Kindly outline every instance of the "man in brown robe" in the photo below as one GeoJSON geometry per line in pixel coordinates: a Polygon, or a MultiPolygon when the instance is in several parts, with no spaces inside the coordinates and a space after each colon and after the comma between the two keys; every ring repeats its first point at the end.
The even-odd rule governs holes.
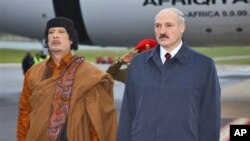
{"type": "Polygon", "coordinates": [[[57,17],[48,21],[45,32],[45,45],[49,48],[50,58],[40,63],[33,65],[27,72],[25,76],[23,89],[19,101],[19,109],[17,125],[17,140],[20,141],[101,141],[116,141],[117,119],[117,115],[114,104],[113,91],[113,81],[110,75],[100,70],[89,62],[85,61],[83,57],[74,56],[70,49],[77,50],[78,48],[78,40],[73,21],[69,19],[61,17],[57,17]]]}

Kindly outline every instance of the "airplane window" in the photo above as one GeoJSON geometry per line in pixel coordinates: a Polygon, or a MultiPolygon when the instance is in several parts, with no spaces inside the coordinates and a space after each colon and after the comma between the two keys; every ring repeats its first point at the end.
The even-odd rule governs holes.
{"type": "Polygon", "coordinates": [[[237,28],[236,29],[237,32],[242,32],[244,30],[240,27],[239,27],[237,28]]]}
{"type": "Polygon", "coordinates": [[[208,28],[207,27],[206,32],[211,33],[212,31],[212,29],[211,28],[208,28]]]}
{"type": "Polygon", "coordinates": [[[46,18],[47,16],[44,12],[42,15],[43,18],[46,18]]]}

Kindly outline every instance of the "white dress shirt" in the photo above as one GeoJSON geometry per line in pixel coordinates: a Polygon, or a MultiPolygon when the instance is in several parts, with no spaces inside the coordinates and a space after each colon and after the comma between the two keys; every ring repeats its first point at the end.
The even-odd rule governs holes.
{"type": "Polygon", "coordinates": [[[171,54],[171,58],[173,58],[179,50],[181,47],[183,43],[182,40],[179,45],[174,49],[170,52],[166,52],[166,51],[161,45],[160,48],[160,57],[163,65],[166,60],[165,55],[166,53],[170,53],[171,54]]]}

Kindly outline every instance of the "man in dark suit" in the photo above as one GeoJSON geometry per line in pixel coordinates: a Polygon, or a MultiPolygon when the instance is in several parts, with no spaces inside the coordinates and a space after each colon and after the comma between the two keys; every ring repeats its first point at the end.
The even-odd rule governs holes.
{"type": "Polygon", "coordinates": [[[34,64],[33,56],[32,56],[31,52],[28,51],[25,56],[22,60],[22,68],[24,76],[25,74],[30,67],[34,64]]]}
{"type": "Polygon", "coordinates": [[[154,29],[158,46],[149,51],[141,53],[134,57],[129,68],[124,94],[118,129],[118,136],[117,141],[219,141],[220,119],[220,87],[216,70],[213,60],[191,49],[182,41],[182,37],[185,30],[185,23],[184,14],[179,10],[175,8],[167,8],[160,11],[155,17],[154,29]]]}

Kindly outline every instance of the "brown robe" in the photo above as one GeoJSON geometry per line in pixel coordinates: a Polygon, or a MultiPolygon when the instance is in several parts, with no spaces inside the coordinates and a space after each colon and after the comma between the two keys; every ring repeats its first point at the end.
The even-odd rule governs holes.
{"type": "MultiPolygon", "coordinates": [[[[79,67],[75,75],[72,90],[69,112],[67,123],[67,139],[70,141],[91,141],[90,134],[90,130],[89,126],[92,122],[97,134],[100,141],[116,141],[117,121],[117,115],[114,104],[113,89],[113,81],[111,77],[105,73],[101,71],[96,67],[88,62],[84,61],[79,67]]],[[[32,94],[30,98],[31,109],[30,116],[30,127],[28,131],[26,141],[39,141],[39,140],[43,141],[48,140],[48,136],[47,132],[50,109],[51,103],[53,99],[53,93],[55,89],[55,85],[58,78],[52,77],[41,82],[42,76],[46,65],[46,61],[42,62],[42,63],[31,68],[29,83],[30,89],[32,94]]]]}

